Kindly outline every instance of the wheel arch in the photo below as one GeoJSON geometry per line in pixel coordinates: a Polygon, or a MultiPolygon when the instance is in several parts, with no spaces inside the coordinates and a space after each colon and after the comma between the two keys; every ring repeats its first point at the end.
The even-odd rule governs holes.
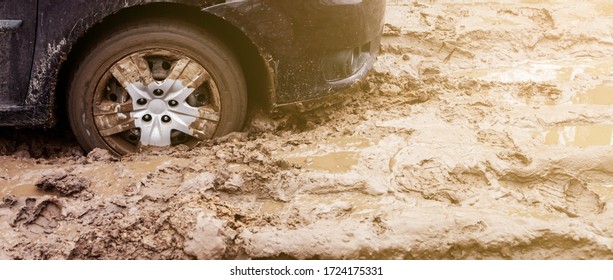
{"type": "Polygon", "coordinates": [[[260,106],[267,107],[273,103],[275,95],[274,74],[274,68],[267,62],[266,55],[256,45],[242,29],[218,16],[204,11],[199,7],[178,3],[154,3],[124,8],[105,17],[99,22],[86,29],[80,37],[72,44],[68,46],[67,54],[60,57],[61,62],[54,80],[55,89],[51,89],[51,105],[57,107],[56,116],[51,118],[51,122],[56,122],[55,118],[59,118],[61,123],[66,123],[66,105],[69,77],[88,47],[97,42],[97,35],[120,22],[125,23],[126,19],[137,18],[145,14],[149,16],[158,14],[162,16],[182,20],[188,23],[196,24],[223,41],[237,57],[242,67],[247,84],[249,111],[253,110],[254,106],[260,106]]]}

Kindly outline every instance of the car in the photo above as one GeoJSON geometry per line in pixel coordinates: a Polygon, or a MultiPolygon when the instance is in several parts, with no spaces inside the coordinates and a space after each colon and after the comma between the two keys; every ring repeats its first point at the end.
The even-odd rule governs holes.
{"type": "Polygon", "coordinates": [[[385,0],[116,0],[96,1],[74,0],[3,0],[0,7],[0,126],[23,127],[28,126],[53,127],[65,115],[76,138],[86,151],[101,147],[119,155],[141,151],[145,147],[165,147],[181,144],[192,145],[200,141],[243,129],[249,104],[261,103],[272,112],[282,109],[301,110],[337,95],[367,75],[376,58],[384,23],[385,0]]]}

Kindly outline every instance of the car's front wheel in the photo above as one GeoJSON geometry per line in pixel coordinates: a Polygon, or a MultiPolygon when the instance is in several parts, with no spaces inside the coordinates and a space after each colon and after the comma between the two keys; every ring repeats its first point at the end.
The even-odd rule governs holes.
{"type": "Polygon", "coordinates": [[[97,147],[107,149],[117,154],[125,154],[140,151],[143,146],[164,147],[180,144],[190,144],[238,130],[242,127],[247,109],[247,91],[244,76],[240,65],[229,48],[215,37],[196,26],[175,20],[157,20],[145,20],[116,26],[86,52],[71,77],[68,95],[68,115],[75,136],[87,151],[97,147]]]}

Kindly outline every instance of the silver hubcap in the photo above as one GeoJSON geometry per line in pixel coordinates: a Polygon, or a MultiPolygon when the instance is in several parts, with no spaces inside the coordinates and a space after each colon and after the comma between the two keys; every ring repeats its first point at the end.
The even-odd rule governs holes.
{"type": "Polygon", "coordinates": [[[94,107],[94,113],[96,124],[100,133],[110,145],[119,150],[134,150],[141,146],[152,146],[163,147],[183,142],[186,137],[202,140],[213,136],[220,118],[219,91],[211,76],[203,66],[186,56],[163,50],[152,50],[139,52],[126,57],[114,64],[107,72],[106,79],[101,82],[104,87],[104,92],[97,91],[94,107]]]}

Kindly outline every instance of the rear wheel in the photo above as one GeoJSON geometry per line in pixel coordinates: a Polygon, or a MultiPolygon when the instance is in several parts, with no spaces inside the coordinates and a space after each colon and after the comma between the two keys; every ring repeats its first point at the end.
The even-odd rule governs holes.
{"type": "Polygon", "coordinates": [[[140,151],[144,147],[166,147],[179,144],[193,145],[201,140],[223,135],[241,128],[245,118],[247,107],[247,93],[245,80],[240,65],[229,49],[216,38],[197,27],[173,20],[158,20],[154,22],[144,20],[116,27],[85,54],[73,75],[70,83],[68,101],[69,119],[76,137],[87,151],[97,147],[107,149],[117,154],[126,154],[140,151]]]}

